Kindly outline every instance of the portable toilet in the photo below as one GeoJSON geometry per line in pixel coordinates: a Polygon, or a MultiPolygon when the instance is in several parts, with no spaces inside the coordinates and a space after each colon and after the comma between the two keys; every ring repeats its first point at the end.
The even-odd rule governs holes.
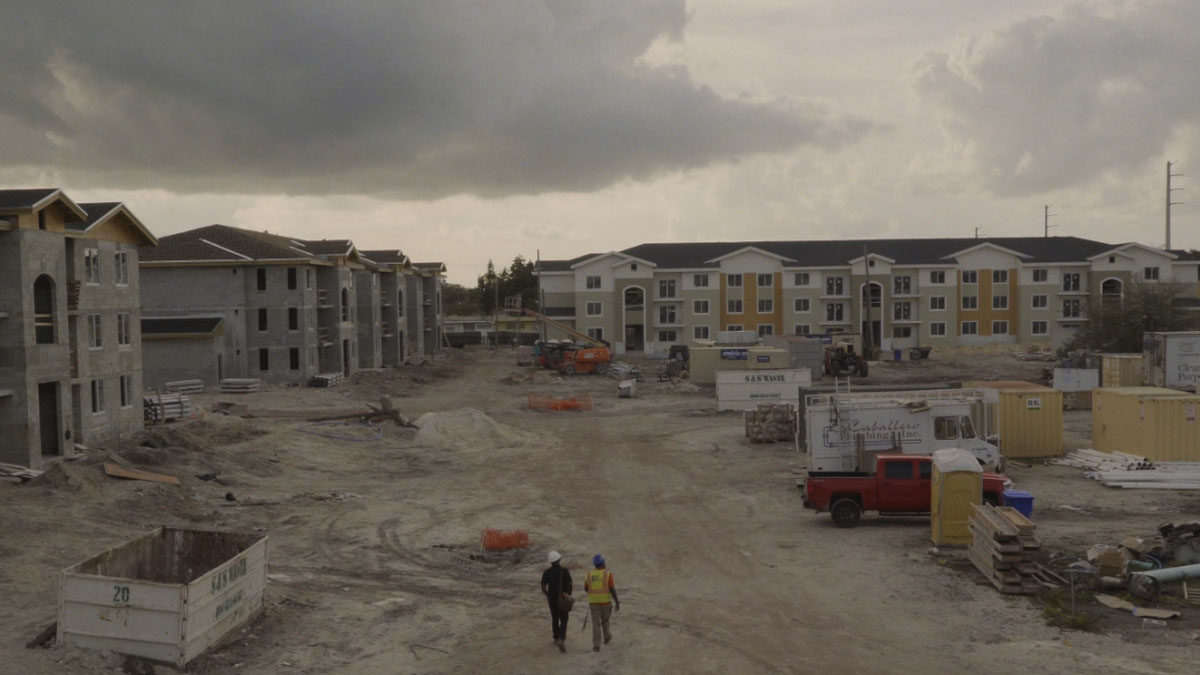
{"type": "Polygon", "coordinates": [[[975,457],[968,450],[957,448],[936,450],[932,456],[931,495],[931,538],[934,545],[943,546],[968,546],[973,539],[968,527],[968,519],[972,511],[972,505],[980,505],[982,501],[982,469],[975,457]]]}

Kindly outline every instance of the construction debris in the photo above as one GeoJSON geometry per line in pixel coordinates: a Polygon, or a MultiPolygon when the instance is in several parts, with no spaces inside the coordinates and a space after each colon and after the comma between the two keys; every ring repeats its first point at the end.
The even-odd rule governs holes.
{"type": "Polygon", "coordinates": [[[533,410],[550,411],[589,411],[593,409],[593,402],[590,395],[567,397],[558,397],[551,395],[528,394],[527,399],[529,408],[533,410]]]}
{"type": "Polygon", "coordinates": [[[203,381],[198,379],[174,381],[164,383],[163,387],[165,391],[173,393],[185,393],[189,394],[202,393],[204,389],[203,381]]]}
{"type": "Polygon", "coordinates": [[[1120,452],[1106,453],[1090,449],[1076,450],[1055,463],[1087,470],[1086,476],[1107,486],[1129,489],[1151,489],[1200,490],[1200,462],[1155,462],[1143,457],[1120,452]]]}
{"type": "Polygon", "coordinates": [[[337,386],[343,382],[345,376],[340,372],[333,372],[331,373],[324,373],[315,375],[311,381],[311,385],[315,387],[333,387],[337,386]]]}
{"type": "Polygon", "coordinates": [[[755,410],[744,412],[745,435],[754,443],[792,442],[795,438],[797,425],[796,407],[789,403],[774,404],[764,403],[757,405],[755,410]]]}
{"type": "Polygon", "coordinates": [[[43,471],[24,467],[14,464],[0,463],[0,480],[15,483],[23,483],[42,475],[43,471]]]}
{"type": "Polygon", "coordinates": [[[1016,510],[1009,507],[995,507],[989,504],[971,506],[973,511],[967,523],[972,535],[972,542],[968,550],[968,556],[977,569],[1002,593],[1019,594],[1035,594],[1041,591],[1047,582],[1039,578],[1039,565],[1034,560],[1034,554],[1040,547],[1040,542],[1034,535],[1036,526],[1016,510]]]}
{"type": "Polygon", "coordinates": [[[175,394],[152,393],[143,397],[144,409],[144,419],[147,424],[162,423],[192,417],[192,409],[190,399],[186,394],[175,394]]]}
{"type": "Polygon", "coordinates": [[[106,462],[103,466],[106,474],[112,477],[163,483],[179,486],[180,482],[176,477],[134,469],[129,469],[113,463],[106,462]]]}
{"type": "Polygon", "coordinates": [[[262,383],[261,379],[255,378],[225,378],[220,381],[220,389],[221,393],[231,394],[252,393],[258,392],[262,390],[262,383]]]}
{"type": "Polygon", "coordinates": [[[1128,612],[1137,617],[1147,617],[1157,619],[1167,619],[1180,617],[1181,613],[1175,610],[1158,609],[1138,607],[1127,601],[1114,596],[1103,594],[1095,594],[1095,599],[1101,603],[1111,608],[1119,611],[1128,612]]]}
{"type": "Polygon", "coordinates": [[[634,398],[636,395],[636,388],[637,380],[633,378],[619,380],[618,386],[618,398],[634,398]]]}

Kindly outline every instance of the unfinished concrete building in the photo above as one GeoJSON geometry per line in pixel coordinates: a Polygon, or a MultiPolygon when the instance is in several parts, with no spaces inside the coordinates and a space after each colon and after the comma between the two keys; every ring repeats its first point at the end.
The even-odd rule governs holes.
{"type": "Polygon", "coordinates": [[[410,287],[414,295],[413,300],[420,304],[414,308],[414,314],[420,314],[419,325],[421,340],[420,353],[428,356],[438,353],[445,347],[442,290],[446,269],[445,263],[436,262],[418,262],[413,265],[417,273],[413,278],[417,283],[410,287]]]}
{"type": "Polygon", "coordinates": [[[38,467],[47,458],[73,454],[75,444],[91,445],[136,433],[143,425],[138,254],[157,243],[141,222],[121,203],[75,203],[58,189],[40,189],[0,190],[0,432],[5,440],[0,445],[0,461],[38,467]]]}
{"type": "Polygon", "coordinates": [[[407,279],[415,274],[410,259],[398,250],[365,250],[360,253],[375,264],[379,270],[380,330],[383,366],[394,366],[402,363],[411,356],[411,343],[405,339],[408,334],[406,318],[407,279]]]}

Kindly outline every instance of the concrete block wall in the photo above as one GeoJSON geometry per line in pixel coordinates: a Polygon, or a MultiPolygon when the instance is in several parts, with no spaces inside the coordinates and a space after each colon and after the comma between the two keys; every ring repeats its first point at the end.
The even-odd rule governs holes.
{"type": "MultiPolygon", "coordinates": [[[[245,317],[245,277],[252,268],[231,266],[207,267],[145,267],[140,270],[142,307],[145,316],[164,317],[219,316],[223,319],[224,378],[241,378],[254,376],[248,368],[248,340],[245,317]]],[[[152,384],[175,379],[152,369],[146,375],[152,384]]]]}
{"type": "Polygon", "coordinates": [[[422,301],[423,295],[423,279],[418,273],[405,276],[406,293],[407,337],[409,352],[413,354],[426,354],[425,311],[422,301]]]}
{"type": "Polygon", "coordinates": [[[245,299],[243,317],[247,349],[246,357],[247,371],[252,376],[274,384],[306,384],[318,371],[319,363],[313,358],[317,335],[316,314],[317,274],[313,274],[312,288],[308,288],[308,265],[246,266],[243,278],[245,299]],[[265,275],[265,289],[258,290],[259,270],[265,275]],[[289,288],[289,270],[295,270],[295,288],[289,288]],[[261,354],[264,349],[267,354],[267,369],[261,369],[261,354]],[[266,330],[260,330],[260,313],[266,313],[266,330]],[[296,330],[291,329],[290,319],[293,309],[296,316],[296,330]],[[296,357],[295,368],[292,359],[293,353],[296,357]]]}
{"type": "Polygon", "coordinates": [[[319,267],[317,273],[318,290],[326,292],[328,306],[318,307],[318,328],[326,330],[330,344],[320,350],[320,372],[341,372],[348,376],[357,371],[358,339],[354,321],[357,310],[354,293],[353,270],[343,266],[319,267]]]}
{"type": "Polygon", "coordinates": [[[220,370],[224,369],[223,341],[220,335],[205,339],[196,338],[180,339],[156,339],[144,340],[142,346],[143,370],[147,389],[158,388],[167,382],[194,379],[201,380],[206,388],[213,391],[219,386],[220,370]]]}
{"type": "Polygon", "coordinates": [[[382,309],[380,275],[377,270],[354,270],[353,277],[355,282],[356,322],[358,345],[358,367],[363,368],[379,368],[383,367],[382,338],[382,309]]]}

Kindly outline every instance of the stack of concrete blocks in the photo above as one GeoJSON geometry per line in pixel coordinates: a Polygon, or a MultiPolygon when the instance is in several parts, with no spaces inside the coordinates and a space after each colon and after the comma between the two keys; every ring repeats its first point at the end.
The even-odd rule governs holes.
{"type": "Polygon", "coordinates": [[[745,435],[754,443],[792,442],[795,438],[797,426],[797,417],[796,408],[790,404],[759,404],[755,410],[744,412],[745,435]]]}

